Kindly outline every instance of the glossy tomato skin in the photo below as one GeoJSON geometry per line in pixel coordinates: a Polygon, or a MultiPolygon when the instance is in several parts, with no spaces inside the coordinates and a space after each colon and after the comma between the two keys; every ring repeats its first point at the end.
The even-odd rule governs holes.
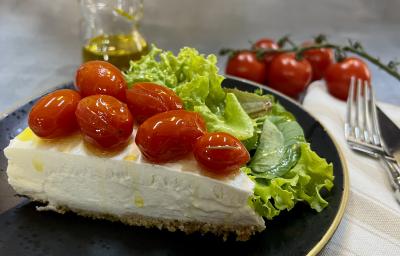
{"type": "Polygon", "coordinates": [[[326,70],[324,78],[326,82],[329,93],[339,99],[343,100],[347,99],[350,82],[353,75],[355,78],[371,82],[371,76],[370,72],[366,63],[360,59],[355,57],[347,57],[343,61],[333,64],[326,70]]]}
{"type": "Polygon", "coordinates": [[[63,89],[51,93],[41,98],[33,107],[29,114],[28,121],[29,126],[36,135],[40,137],[50,139],[65,136],[77,130],[78,126],[75,117],[75,113],[78,103],[81,99],[79,93],[73,90],[63,89]]]}
{"type": "MultiPolygon", "coordinates": [[[[277,43],[273,40],[269,38],[260,38],[255,44],[254,42],[253,48],[256,49],[275,50],[279,49],[279,47],[277,43]]],[[[266,65],[266,71],[268,75],[269,68],[272,61],[275,56],[279,54],[275,53],[268,53],[270,54],[265,54],[264,59],[264,61],[266,65]]],[[[268,81],[268,76],[267,79],[268,81]]]]}
{"type": "Polygon", "coordinates": [[[127,142],[131,135],[133,130],[133,118],[126,104],[109,95],[92,95],[82,99],[79,103],[75,113],[80,128],[85,140],[94,145],[104,149],[109,149],[117,147],[127,142]]]}
{"type": "MultiPolygon", "coordinates": [[[[303,53],[304,58],[311,64],[312,68],[312,81],[314,81],[322,79],[326,70],[330,65],[334,63],[334,54],[333,49],[325,48],[322,48],[318,49],[312,49],[308,50],[303,53]]],[[[314,43],[310,42],[306,42],[302,44],[304,45],[302,46],[310,46],[314,43]]]]}
{"type": "Polygon", "coordinates": [[[160,163],[177,160],[182,158],[192,151],[193,145],[198,137],[202,136],[206,131],[206,126],[202,117],[197,113],[184,110],[172,110],[152,116],[139,126],[136,136],[135,141],[137,145],[145,157],[151,162],[160,163]]]}
{"type": "Polygon", "coordinates": [[[226,70],[226,74],[243,78],[259,83],[263,84],[266,82],[267,74],[266,64],[263,62],[258,60],[255,53],[248,51],[243,51],[236,54],[228,60],[226,70]]]}
{"type": "Polygon", "coordinates": [[[112,96],[122,101],[125,101],[125,90],[127,89],[127,85],[124,79],[122,72],[116,67],[108,62],[95,60],[97,61],[90,61],[83,64],[78,68],[76,75],[76,85],[81,93],[82,97],[99,94],[108,95],[112,96]]]}
{"type": "Polygon", "coordinates": [[[262,38],[260,39],[254,43],[253,48],[258,49],[256,48],[265,49],[278,49],[279,47],[277,43],[272,39],[268,38],[262,38]]]}
{"type": "Polygon", "coordinates": [[[223,132],[217,132],[215,133],[208,133],[199,138],[195,143],[193,153],[199,164],[205,169],[217,175],[225,175],[237,170],[244,165],[250,160],[250,156],[244,145],[238,139],[231,135],[223,132]]]}
{"type": "Polygon", "coordinates": [[[296,60],[294,53],[286,53],[278,55],[274,58],[271,64],[269,72],[269,86],[291,97],[295,98],[307,87],[311,80],[312,76],[312,69],[310,63],[304,59],[300,60],[296,60]]]}
{"type": "Polygon", "coordinates": [[[131,89],[126,90],[126,101],[128,106],[135,120],[140,124],[153,115],[171,110],[176,110],[183,109],[183,103],[181,99],[176,95],[174,91],[164,86],[159,85],[152,83],[143,83],[135,83],[131,89]]]}

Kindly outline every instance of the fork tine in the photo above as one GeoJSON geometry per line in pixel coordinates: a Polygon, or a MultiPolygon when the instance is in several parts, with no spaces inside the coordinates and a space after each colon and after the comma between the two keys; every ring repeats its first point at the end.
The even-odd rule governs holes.
{"type": "Polygon", "coordinates": [[[361,139],[361,129],[362,123],[361,118],[362,120],[362,115],[361,110],[362,112],[362,105],[361,107],[362,102],[361,95],[362,87],[362,83],[361,79],[357,79],[357,83],[356,100],[356,106],[355,119],[356,124],[354,130],[356,139],[359,140],[361,139]]]}
{"type": "Polygon", "coordinates": [[[375,105],[375,101],[373,91],[370,84],[368,82],[352,77],[350,81],[348,98],[347,102],[347,106],[346,118],[344,127],[345,131],[345,139],[351,147],[357,146],[366,148],[372,152],[379,152],[379,154],[385,153],[380,141],[380,136],[375,105]]]}
{"type": "Polygon", "coordinates": [[[354,123],[352,120],[353,118],[352,113],[352,109],[354,105],[354,94],[355,78],[353,75],[351,78],[348,95],[347,102],[346,112],[345,131],[345,138],[349,138],[351,136],[354,123]]]}
{"type": "Polygon", "coordinates": [[[370,96],[370,92],[369,87],[367,81],[364,81],[364,92],[363,103],[364,111],[363,109],[364,117],[364,139],[366,143],[370,143],[372,142],[371,135],[372,137],[371,122],[371,115],[369,103],[371,102],[369,96],[370,96]]]}
{"type": "MultiPolygon", "coordinates": [[[[369,85],[369,89],[371,102],[371,115],[372,123],[371,121],[372,127],[372,133],[373,143],[378,146],[382,145],[381,144],[380,139],[380,135],[377,117],[376,108],[375,98],[373,90],[372,85],[368,84],[369,85]]],[[[366,83],[368,83],[367,80],[366,83]]]]}

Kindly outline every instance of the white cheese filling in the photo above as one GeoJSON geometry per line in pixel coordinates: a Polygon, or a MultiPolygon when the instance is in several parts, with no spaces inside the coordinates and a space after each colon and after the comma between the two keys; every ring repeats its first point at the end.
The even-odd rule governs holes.
{"type": "Polygon", "coordinates": [[[48,201],[51,207],[66,206],[72,209],[111,214],[119,216],[130,214],[138,214],[155,218],[174,219],[184,221],[197,221],[209,223],[240,225],[252,225],[264,227],[264,221],[248,204],[248,198],[253,194],[254,184],[245,174],[240,172],[233,176],[222,179],[213,178],[204,175],[193,158],[163,165],[157,165],[146,162],[133,141],[125,149],[113,155],[103,156],[90,150],[84,144],[79,135],[56,142],[47,142],[36,137],[28,128],[13,140],[5,150],[5,155],[9,159],[7,171],[9,182],[18,193],[39,200],[48,201]]]}

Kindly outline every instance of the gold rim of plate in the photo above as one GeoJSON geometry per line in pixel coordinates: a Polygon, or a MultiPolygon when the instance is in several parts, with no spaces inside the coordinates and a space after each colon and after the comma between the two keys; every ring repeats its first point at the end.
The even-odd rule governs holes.
{"type": "Polygon", "coordinates": [[[345,161],[344,155],[341,149],[336,141],[326,129],[321,125],[325,131],[332,140],[338,152],[342,167],[343,171],[343,191],[339,208],[335,217],[333,221],[327,231],[319,242],[309,251],[307,255],[313,256],[318,254],[322,250],[332,237],[339,225],[343,217],[348,200],[349,194],[349,180],[347,163],[345,161]]]}
{"type": "MultiPolygon", "coordinates": [[[[344,157],[344,155],[336,140],[331,134],[314,115],[305,110],[303,106],[291,98],[273,89],[268,87],[267,89],[287,100],[299,107],[306,112],[311,116],[317,121],[319,122],[321,126],[331,139],[333,142],[339,154],[339,158],[342,166],[343,172],[343,191],[339,208],[335,217],[333,221],[326,232],[321,239],[307,254],[307,256],[313,256],[318,254],[322,250],[332,237],[339,225],[343,217],[348,200],[349,194],[349,184],[348,167],[344,157]]],[[[225,77],[235,80],[241,81],[263,89],[265,86],[246,79],[236,77],[225,74],[225,77]]]]}

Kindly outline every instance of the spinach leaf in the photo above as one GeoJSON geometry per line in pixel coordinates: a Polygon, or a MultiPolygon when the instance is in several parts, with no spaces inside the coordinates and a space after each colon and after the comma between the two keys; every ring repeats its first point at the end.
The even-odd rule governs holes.
{"type": "Polygon", "coordinates": [[[265,119],[262,132],[259,141],[258,147],[249,165],[255,177],[260,178],[266,178],[270,179],[283,176],[286,173],[296,164],[300,156],[299,143],[305,141],[303,131],[299,124],[295,121],[290,120],[282,116],[270,116],[265,119]]]}

